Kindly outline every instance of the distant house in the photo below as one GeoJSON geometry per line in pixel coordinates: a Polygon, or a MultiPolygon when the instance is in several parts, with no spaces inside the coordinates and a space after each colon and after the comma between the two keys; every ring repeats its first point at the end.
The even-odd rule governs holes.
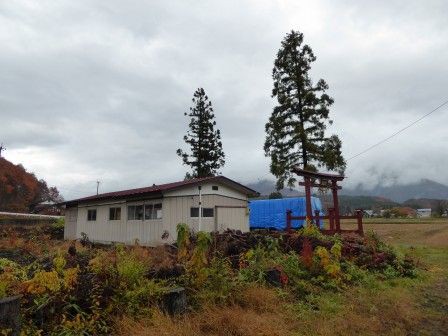
{"type": "Polygon", "coordinates": [[[374,210],[362,210],[363,216],[364,217],[369,218],[374,216],[374,210]]]}
{"type": "Polygon", "coordinates": [[[419,209],[415,210],[417,211],[417,217],[431,217],[431,212],[432,212],[431,208],[422,208],[424,209],[419,209]]]}
{"type": "Polygon", "coordinates": [[[40,203],[35,206],[33,212],[37,214],[50,215],[57,215],[55,216],[63,215],[61,207],[56,203],[51,201],[46,201],[40,203]]]}
{"type": "Polygon", "coordinates": [[[380,215],[383,217],[390,218],[388,217],[397,218],[414,218],[418,215],[416,210],[409,207],[393,207],[393,208],[380,211],[380,215]]]}
{"type": "Polygon", "coordinates": [[[174,241],[177,237],[176,228],[178,223],[186,223],[192,230],[213,231],[222,231],[228,229],[234,229],[244,231],[249,231],[248,208],[248,196],[257,195],[255,191],[223,176],[200,178],[142,188],[106,193],[73,200],[65,202],[66,208],[65,216],[66,220],[64,235],[65,239],[79,239],[84,232],[91,241],[107,243],[113,242],[132,243],[138,240],[139,244],[152,246],[174,241]]]}

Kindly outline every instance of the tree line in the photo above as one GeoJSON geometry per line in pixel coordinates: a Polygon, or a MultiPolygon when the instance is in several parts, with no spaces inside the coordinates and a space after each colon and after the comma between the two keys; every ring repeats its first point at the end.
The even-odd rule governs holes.
{"type": "Polygon", "coordinates": [[[55,203],[62,202],[63,199],[56,187],[49,187],[44,179],[39,179],[32,173],[27,172],[22,165],[15,165],[3,158],[0,158],[0,211],[22,212],[29,213],[33,213],[41,202],[51,202],[55,203]]]}
{"type": "MultiPolygon", "coordinates": [[[[272,96],[277,102],[265,127],[266,135],[263,149],[266,156],[270,158],[270,171],[276,178],[276,184],[277,190],[293,186],[296,180],[291,171],[291,166],[298,165],[305,169],[315,171],[320,168],[328,170],[337,171],[341,173],[345,170],[346,164],[342,154],[342,143],[337,135],[325,135],[327,126],[332,124],[329,113],[334,101],[327,92],[330,86],[321,78],[315,84],[310,76],[311,65],[317,59],[310,46],[304,43],[304,38],[302,33],[293,30],[285,36],[275,59],[272,73],[273,83],[272,96]]],[[[189,113],[184,113],[190,120],[187,133],[183,139],[186,144],[187,149],[177,149],[177,155],[181,157],[183,164],[191,168],[186,174],[186,179],[217,175],[225,163],[225,155],[223,150],[220,131],[216,126],[214,111],[211,102],[203,88],[198,88],[194,93],[189,113]]]]}

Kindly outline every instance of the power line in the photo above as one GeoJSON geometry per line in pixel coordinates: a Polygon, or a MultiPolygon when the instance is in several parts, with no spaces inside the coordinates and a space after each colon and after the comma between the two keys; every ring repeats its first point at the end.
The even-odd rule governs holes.
{"type": "Polygon", "coordinates": [[[438,110],[444,106],[448,104],[448,100],[446,100],[446,101],[418,119],[392,134],[386,138],[374,144],[362,151],[347,159],[347,161],[351,160],[363,154],[380,145],[386,142],[409,128],[422,120],[438,110]]]}

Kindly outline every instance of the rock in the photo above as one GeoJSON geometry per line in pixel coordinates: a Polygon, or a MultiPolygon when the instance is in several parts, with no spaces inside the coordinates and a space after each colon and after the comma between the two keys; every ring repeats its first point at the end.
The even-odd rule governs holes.
{"type": "Polygon", "coordinates": [[[170,289],[167,293],[163,295],[161,305],[162,310],[166,313],[172,316],[182,314],[186,312],[187,305],[186,290],[182,287],[178,287],[176,288],[170,289]]]}
{"type": "Polygon", "coordinates": [[[11,331],[10,335],[19,335],[21,330],[20,319],[20,302],[21,296],[13,296],[11,297],[7,297],[0,300],[0,330],[10,329],[11,331]]]}
{"type": "Polygon", "coordinates": [[[68,250],[68,254],[72,256],[76,256],[77,252],[75,243],[73,242],[70,246],[68,250]]]}
{"type": "Polygon", "coordinates": [[[275,287],[282,287],[284,283],[283,275],[281,271],[281,270],[275,268],[273,269],[267,270],[266,273],[265,278],[267,282],[271,285],[275,287]]]}

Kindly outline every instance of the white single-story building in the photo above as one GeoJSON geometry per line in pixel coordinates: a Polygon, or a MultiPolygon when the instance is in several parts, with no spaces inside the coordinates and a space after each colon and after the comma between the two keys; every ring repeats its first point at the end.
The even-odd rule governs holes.
{"type": "Polygon", "coordinates": [[[430,208],[424,208],[420,209],[418,209],[416,210],[417,214],[417,217],[431,217],[432,209],[430,208]]]}
{"type": "Polygon", "coordinates": [[[85,232],[90,241],[105,243],[118,242],[134,244],[137,240],[139,244],[153,246],[160,244],[173,242],[177,237],[176,228],[178,223],[186,223],[194,231],[200,230],[209,232],[230,229],[245,231],[249,230],[248,196],[257,195],[257,192],[223,176],[212,176],[141,188],[101,194],[73,200],[66,202],[64,239],[80,239],[85,232]]]}

